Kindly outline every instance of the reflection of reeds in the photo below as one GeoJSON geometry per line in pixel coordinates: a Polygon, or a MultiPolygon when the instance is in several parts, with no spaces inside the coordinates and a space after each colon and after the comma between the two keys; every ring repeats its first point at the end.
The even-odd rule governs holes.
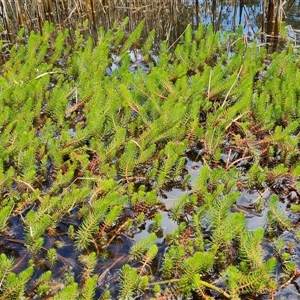
{"type": "Polygon", "coordinates": [[[264,9],[263,22],[262,27],[263,25],[263,31],[268,35],[274,37],[278,37],[279,33],[280,26],[282,22],[284,13],[283,7],[286,2],[287,1],[279,0],[264,0],[264,9]]]}
{"type": "Polygon", "coordinates": [[[112,24],[116,21],[121,22],[125,17],[129,17],[130,20],[126,31],[131,32],[143,19],[145,23],[146,36],[151,29],[156,29],[156,36],[158,40],[168,40],[171,45],[182,33],[188,24],[193,24],[196,28],[201,22],[208,23],[213,23],[215,30],[222,30],[222,20],[226,18],[230,18],[233,25],[229,29],[236,29],[235,23],[238,9],[242,15],[244,1],[234,0],[215,0],[211,3],[205,0],[152,0],[148,1],[144,0],[9,0],[0,0],[0,30],[2,27],[2,39],[13,42],[19,29],[23,27],[28,32],[32,30],[42,30],[43,24],[46,20],[52,22],[59,28],[68,28],[72,29],[80,27],[85,20],[89,20],[88,34],[97,37],[97,30],[101,25],[105,28],[112,28],[112,24]],[[234,7],[233,19],[230,11],[234,7]]]}
{"type": "Polygon", "coordinates": [[[106,0],[64,0],[60,1],[48,0],[0,0],[0,11],[2,18],[0,16],[0,25],[4,30],[4,34],[6,34],[6,39],[12,42],[19,29],[23,27],[28,31],[35,30],[41,30],[43,25],[46,20],[52,22],[61,28],[75,28],[85,20],[89,19],[90,28],[95,31],[99,26],[110,27],[115,20],[121,20],[127,16],[131,17],[128,30],[132,31],[143,18],[146,22],[146,27],[155,24],[158,35],[165,33],[170,36],[173,32],[174,28],[170,22],[166,23],[166,19],[164,15],[169,14],[168,21],[178,22],[182,23],[181,27],[185,28],[188,23],[191,23],[192,17],[188,20],[178,20],[179,5],[181,11],[188,8],[190,1],[186,0],[179,1],[175,0],[155,1],[147,2],[143,0],[116,0],[112,1],[106,0]]]}
{"type": "Polygon", "coordinates": [[[286,1],[280,0],[264,0],[263,5],[263,10],[264,12],[262,22],[262,31],[266,36],[266,42],[271,45],[274,51],[277,47],[278,39],[280,31],[280,27],[283,20],[284,13],[283,6],[285,5],[286,1]]]}

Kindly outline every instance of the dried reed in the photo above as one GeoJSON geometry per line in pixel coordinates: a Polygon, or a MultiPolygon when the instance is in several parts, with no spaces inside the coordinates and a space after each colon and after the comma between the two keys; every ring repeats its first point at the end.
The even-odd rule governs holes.
{"type": "MultiPolygon", "coordinates": [[[[233,6],[232,31],[236,28],[237,15],[239,10],[239,23],[241,22],[244,2],[237,0],[224,0],[220,1],[214,0],[211,2],[204,0],[131,0],[8,0],[0,0],[0,23],[1,39],[8,44],[13,43],[20,28],[25,28],[26,32],[42,30],[43,25],[46,20],[54,23],[57,28],[62,29],[67,28],[71,29],[71,36],[75,29],[81,29],[83,33],[88,34],[97,39],[97,29],[102,25],[105,29],[110,28],[115,21],[120,22],[127,16],[130,20],[125,31],[130,32],[143,20],[145,21],[145,37],[151,29],[156,29],[156,37],[158,41],[164,40],[168,40],[170,45],[177,40],[184,31],[186,27],[190,23],[196,27],[202,22],[209,22],[213,23],[215,30],[222,30],[222,18],[229,18],[226,14],[226,7],[233,6]],[[86,19],[89,21],[89,25],[84,31],[82,25],[86,19]]],[[[264,0],[262,11],[262,31],[268,37],[278,36],[281,22],[284,14],[283,10],[284,0],[264,0]]],[[[256,14],[252,19],[256,18],[256,14]]]]}
{"type": "MultiPolygon", "coordinates": [[[[115,20],[119,21],[128,16],[130,17],[130,22],[128,26],[129,31],[133,30],[141,20],[145,20],[147,29],[152,29],[154,23],[158,35],[166,35],[161,38],[170,38],[175,28],[174,23],[164,21],[168,19],[174,22],[178,22],[178,12],[184,10],[190,11],[191,1],[185,0],[168,0],[160,1],[156,0],[152,1],[138,0],[13,0],[9,1],[5,0],[0,0],[0,26],[3,30],[2,35],[5,35],[6,40],[13,42],[17,33],[20,28],[25,28],[28,32],[32,30],[42,30],[43,25],[46,20],[54,23],[57,27],[74,29],[88,18],[91,31],[95,31],[99,26],[110,27],[115,20]],[[172,18],[165,18],[167,14],[172,18]]],[[[190,19],[180,21],[183,27],[192,22],[192,14],[190,14],[190,19]]]]}
{"type": "Polygon", "coordinates": [[[265,0],[264,3],[264,7],[263,9],[265,13],[264,12],[263,21],[263,31],[268,35],[278,37],[279,33],[280,25],[282,23],[284,15],[284,11],[283,7],[286,3],[286,1],[280,0],[265,0]]]}
{"type": "Polygon", "coordinates": [[[262,40],[265,41],[265,35],[266,37],[266,42],[272,46],[273,50],[275,50],[277,46],[280,29],[280,27],[284,17],[284,11],[283,7],[286,3],[286,1],[280,0],[264,0],[263,4],[263,8],[262,27],[262,31],[263,35],[262,40]]]}

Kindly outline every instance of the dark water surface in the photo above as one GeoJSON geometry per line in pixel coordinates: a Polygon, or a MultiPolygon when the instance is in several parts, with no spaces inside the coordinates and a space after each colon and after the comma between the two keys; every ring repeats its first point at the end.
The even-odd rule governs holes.
{"type": "MultiPolygon", "coordinates": [[[[268,1],[250,0],[227,0],[223,1],[211,0],[181,0],[145,1],[139,0],[129,1],[125,0],[103,1],[69,1],[65,6],[66,1],[56,1],[51,9],[42,1],[32,3],[28,0],[20,1],[15,0],[9,5],[3,6],[3,2],[0,3],[0,33],[3,40],[13,42],[20,27],[25,27],[28,31],[41,29],[43,22],[47,20],[56,24],[57,28],[77,29],[85,20],[89,20],[88,33],[97,36],[97,30],[101,25],[105,28],[112,28],[114,21],[120,22],[126,17],[131,18],[127,27],[128,32],[134,30],[139,22],[145,20],[145,37],[152,29],[156,29],[157,43],[167,39],[170,44],[174,43],[185,30],[188,24],[192,24],[196,29],[200,23],[213,24],[215,31],[231,31],[242,25],[245,34],[252,40],[262,29],[262,17],[267,15],[268,1]],[[14,1],[18,3],[23,14],[20,20],[14,1]],[[92,10],[90,2],[94,5],[92,10]]],[[[283,20],[295,30],[300,29],[300,0],[287,0],[283,6],[283,20]]],[[[279,1],[272,0],[276,5],[279,1]]]]}
{"type": "MultiPolygon", "coordinates": [[[[128,29],[129,32],[135,28],[139,22],[145,20],[145,37],[153,28],[156,30],[157,42],[159,45],[162,40],[167,40],[171,44],[178,40],[185,30],[189,23],[196,29],[201,23],[207,24],[213,24],[214,31],[234,31],[241,25],[246,36],[251,40],[258,37],[261,32],[263,16],[264,12],[263,1],[255,0],[227,0],[223,1],[209,0],[183,0],[179,1],[169,0],[163,1],[150,1],[145,5],[136,6],[132,5],[120,5],[113,7],[108,7],[103,10],[98,12],[95,16],[96,24],[96,29],[100,26],[107,28],[111,27],[114,21],[120,22],[126,17],[130,18],[128,29]]],[[[300,0],[288,0],[283,6],[283,21],[295,30],[300,29],[300,0]]],[[[267,14],[267,6],[265,9],[265,17],[267,14]]]]}

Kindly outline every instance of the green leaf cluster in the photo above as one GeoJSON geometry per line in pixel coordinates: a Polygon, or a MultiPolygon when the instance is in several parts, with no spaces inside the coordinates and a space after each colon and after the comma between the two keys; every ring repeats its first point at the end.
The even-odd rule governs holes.
{"type": "MultiPolygon", "coordinates": [[[[299,158],[299,101],[300,89],[299,56],[290,44],[280,53],[269,54],[255,42],[250,45],[244,44],[241,35],[214,33],[212,25],[206,28],[202,24],[195,32],[190,25],[174,49],[162,42],[156,61],[151,54],[155,36],[153,30],[144,45],[139,45],[144,23],[139,24],[131,34],[126,37],[127,18],[121,25],[115,24],[111,30],[98,29],[98,43],[76,31],[73,48],[68,44],[69,30],[55,32],[53,24],[46,23],[42,31],[29,33],[27,41],[13,46],[0,72],[0,219],[1,241],[17,244],[26,250],[30,260],[17,275],[18,263],[5,254],[0,254],[0,299],[21,299],[33,293],[39,297],[58,299],[94,299],[96,292],[100,257],[108,264],[112,248],[150,224],[148,235],[128,247],[118,275],[118,299],[136,299],[146,293],[151,297],[163,298],[169,297],[188,298],[195,292],[202,297],[209,295],[211,290],[223,297],[237,299],[247,294],[255,295],[274,291],[276,283],[272,278],[277,261],[273,258],[266,259],[261,245],[269,231],[260,228],[248,232],[245,215],[230,211],[240,195],[237,185],[253,189],[264,189],[272,180],[289,175],[294,184],[293,189],[298,196],[299,158]],[[176,228],[166,236],[164,242],[158,240],[164,225],[162,210],[166,210],[162,197],[164,191],[173,187],[180,188],[182,193],[168,213],[176,228]],[[187,173],[187,153],[197,150],[200,169],[193,183],[187,173]],[[59,247],[67,247],[68,242],[74,250],[81,277],[72,273],[73,260],[60,255],[59,247]],[[58,263],[66,265],[59,280],[53,275],[58,263]],[[132,51],[144,54],[142,63],[132,56],[132,51]]],[[[268,220],[274,235],[283,230],[293,231],[293,224],[280,206],[273,183],[273,194],[268,201],[268,220]]],[[[281,252],[286,274],[291,274],[295,266],[289,255],[281,252]]],[[[102,299],[114,297],[113,287],[103,292],[102,299]]],[[[23,29],[19,35],[20,40],[25,33],[23,29]]]]}

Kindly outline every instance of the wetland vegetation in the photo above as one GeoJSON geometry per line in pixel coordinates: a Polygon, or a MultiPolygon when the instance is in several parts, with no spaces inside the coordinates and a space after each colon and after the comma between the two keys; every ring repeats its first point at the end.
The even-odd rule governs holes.
{"type": "Polygon", "coordinates": [[[153,51],[155,32],[151,31],[141,44],[140,38],[145,23],[139,23],[129,36],[125,30],[129,20],[125,18],[122,23],[114,23],[109,30],[97,29],[97,42],[82,31],[56,30],[53,24],[45,22],[41,32],[31,32],[21,29],[13,45],[3,60],[0,79],[0,231],[0,299],[246,299],[278,299],[292,295],[295,300],[300,294],[299,269],[300,154],[299,150],[300,128],[300,67],[299,51],[294,43],[287,43],[283,51],[270,53],[256,41],[247,44],[240,26],[236,33],[214,32],[213,26],[200,25],[195,31],[188,25],[176,47],[162,41],[158,53],[153,51]],[[171,192],[178,191],[172,199],[171,192]]]}

